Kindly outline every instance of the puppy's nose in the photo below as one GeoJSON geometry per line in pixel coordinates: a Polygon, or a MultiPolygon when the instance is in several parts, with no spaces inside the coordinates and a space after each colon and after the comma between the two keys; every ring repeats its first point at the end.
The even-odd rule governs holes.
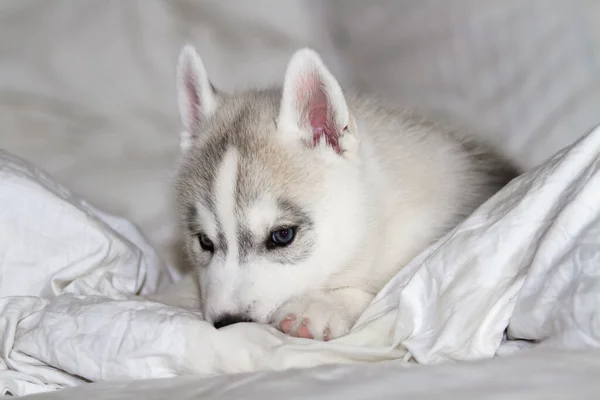
{"type": "Polygon", "coordinates": [[[216,318],[215,317],[213,324],[215,328],[219,329],[226,326],[238,323],[247,322],[255,322],[250,318],[241,314],[224,314],[216,318]]]}

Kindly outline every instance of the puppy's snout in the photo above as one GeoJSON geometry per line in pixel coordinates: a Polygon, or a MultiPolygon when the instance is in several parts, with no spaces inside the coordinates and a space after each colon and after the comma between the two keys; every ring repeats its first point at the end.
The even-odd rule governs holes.
{"type": "Polygon", "coordinates": [[[255,322],[247,316],[240,314],[224,314],[215,318],[213,324],[215,328],[219,329],[232,324],[247,322],[255,322]]]}

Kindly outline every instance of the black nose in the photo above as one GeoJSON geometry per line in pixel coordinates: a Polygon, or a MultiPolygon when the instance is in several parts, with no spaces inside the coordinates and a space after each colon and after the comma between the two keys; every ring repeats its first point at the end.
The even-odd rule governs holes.
{"type": "Polygon", "coordinates": [[[224,314],[216,318],[215,317],[213,324],[215,328],[219,329],[226,326],[238,323],[249,322],[255,322],[250,318],[241,314],[224,314]]]}

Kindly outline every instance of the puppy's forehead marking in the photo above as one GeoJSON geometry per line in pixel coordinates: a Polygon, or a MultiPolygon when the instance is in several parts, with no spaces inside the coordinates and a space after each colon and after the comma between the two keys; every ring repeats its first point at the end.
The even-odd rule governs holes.
{"type": "Polygon", "coordinates": [[[235,265],[238,261],[238,257],[237,224],[235,215],[236,209],[236,183],[237,179],[239,155],[236,148],[230,147],[226,152],[219,166],[214,182],[215,213],[222,229],[222,238],[227,245],[226,265],[235,265]]]}
{"type": "Polygon", "coordinates": [[[239,217],[240,221],[237,234],[238,240],[240,262],[247,262],[248,256],[255,247],[260,245],[259,242],[263,240],[267,234],[269,229],[273,228],[278,216],[277,203],[274,198],[267,193],[251,196],[238,195],[239,217]]]}
{"type": "Polygon", "coordinates": [[[238,245],[238,255],[240,263],[244,263],[248,261],[248,257],[255,246],[255,237],[250,230],[244,225],[240,224],[238,227],[237,235],[238,245]]]}
{"type": "Polygon", "coordinates": [[[197,220],[202,221],[202,228],[203,232],[211,238],[217,238],[219,234],[218,225],[213,212],[210,211],[202,202],[198,201],[195,206],[196,216],[197,220]]]}
{"type": "Polygon", "coordinates": [[[198,214],[195,206],[189,206],[188,208],[187,206],[186,218],[185,220],[187,224],[187,227],[190,232],[195,233],[198,231],[197,223],[198,219],[198,214]]]}
{"type": "Polygon", "coordinates": [[[251,254],[259,249],[267,234],[267,229],[274,227],[279,219],[301,222],[309,219],[296,205],[276,198],[264,198],[267,192],[281,193],[285,186],[301,175],[284,151],[280,151],[273,121],[277,115],[281,92],[277,91],[252,92],[241,96],[225,98],[215,116],[204,124],[205,136],[189,152],[179,184],[183,196],[190,200],[193,207],[199,203],[204,207],[196,212],[197,230],[206,233],[215,243],[215,249],[230,265],[246,262],[251,254]]]}
{"type": "Polygon", "coordinates": [[[289,200],[280,198],[277,202],[277,206],[279,210],[284,213],[289,217],[294,219],[298,222],[305,225],[312,227],[313,224],[308,214],[299,206],[293,202],[289,200]]]}
{"type": "Polygon", "coordinates": [[[264,234],[266,229],[272,228],[277,219],[279,211],[276,199],[272,196],[268,194],[265,194],[252,203],[248,208],[246,218],[248,227],[252,234],[259,236],[264,234]]]}

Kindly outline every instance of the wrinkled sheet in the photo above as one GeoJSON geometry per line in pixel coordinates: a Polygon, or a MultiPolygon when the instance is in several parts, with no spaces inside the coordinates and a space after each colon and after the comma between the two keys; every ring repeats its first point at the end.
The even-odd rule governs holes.
{"type": "MultiPolygon", "coordinates": [[[[122,221],[95,211],[95,219],[123,227],[120,238],[101,224],[84,229],[104,241],[106,254],[120,254],[111,261],[119,265],[116,281],[104,275],[104,256],[88,263],[99,275],[87,277],[89,286],[99,285],[118,296],[111,286],[133,290],[157,284],[126,262],[138,263],[137,250],[122,243],[124,237],[143,249],[143,240],[135,242],[129,221],[134,221],[165,257],[170,250],[174,232],[168,201],[170,167],[178,149],[178,125],[173,80],[177,52],[184,41],[196,43],[217,86],[225,90],[280,81],[289,56],[296,48],[307,45],[316,48],[341,80],[399,103],[409,103],[444,111],[470,123],[523,164],[532,167],[600,122],[600,23],[600,2],[593,0],[498,0],[441,2],[437,0],[368,2],[339,0],[257,0],[251,3],[148,0],[142,2],[107,2],[99,0],[22,0],[0,2],[0,146],[46,168],[61,182],[101,208],[128,218],[122,221]]],[[[545,336],[544,345],[563,345],[567,337],[554,334],[588,301],[575,302],[562,308],[536,294],[539,289],[551,290],[556,286],[533,287],[529,301],[517,306],[509,334],[515,337],[545,336]],[[541,310],[526,324],[532,306],[541,310]],[[517,326],[519,312],[524,322],[517,326]]],[[[2,273],[3,291],[31,293],[50,285],[40,297],[50,301],[54,288],[49,284],[56,264],[45,247],[39,257],[53,264],[36,263],[36,275],[6,278],[2,273]]],[[[28,385],[28,392],[73,384],[72,377],[48,366],[58,361],[39,361],[27,359],[33,366],[10,384],[28,385]]],[[[424,327],[390,328],[391,340],[422,334],[424,327]]],[[[156,361],[171,366],[168,372],[184,370],[181,354],[156,361]]],[[[501,355],[530,344],[522,341],[505,341],[500,350],[501,355]]],[[[64,280],[84,276],[75,267],[53,284],[61,290],[64,280]]],[[[13,345],[9,335],[1,338],[5,355],[13,345]]],[[[15,307],[11,323],[16,324],[24,308],[15,307]]],[[[570,298],[568,292],[550,293],[548,298],[570,298]]],[[[20,324],[20,332],[36,322],[26,318],[20,324]]],[[[74,284],[67,291],[96,292],[74,284]]],[[[582,343],[576,329],[569,346],[582,343]]],[[[215,361],[215,369],[233,355],[223,352],[225,359],[215,361]]],[[[248,362],[241,362],[241,371],[255,368],[248,362]]],[[[149,375],[169,375],[159,368],[149,375]]],[[[145,274],[156,273],[160,268],[148,267],[145,274]]],[[[44,360],[69,358],[50,354],[44,360]]],[[[7,245],[0,241],[1,260],[7,245]]],[[[8,374],[1,372],[1,389],[8,374]]],[[[252,350],[259,355],[263,342],[252,350]]],[[[379,322],[388,328],[391,324],[383,318],[379,322]]],[[[57,353],[70,344],[62,342],[57,353]]],[[[49,198],[39,194],[41,204],[49,198]]],[[[189,371],[198,369],[190,362],[189,371]]],[[[567,273],[556,272],[555,279],[567,273]]],[[[353,340],[359,341],[358,329],[353,340]]]]}
{"type": "Polygon", "coordinates": [[[372,364],[328,366],[299,371],[289,370],[280,372],[228,375],[210,378],[194,377],[184,377],[142,381],[101,382],[56,392],[31,396],[31,400],[79,400],[91,398],[98,399],[125,400],[133,399],[160,400],[171,398],[179,400],[204,399],[229,399],[262,400],[274,398],[284,398],[290,400],[395,400],[399,399],[426,400],[434,399],[487,400],[509,399],[514,400],[564,400],[569,398],[596,400],[600,391],[600,350],[580,352],[550,351],[535,351],[523,353],[518,356],[470,363],[447,364],[424,368],[406,368],[407,364],[399,362],[387,362],[372,364]]]}
{"type": "Polygon", "coordinates": [[[393,360],[432,364],[456,360],[473,360],[511,354],[530,346],[569,349],[600,348],[600,274],[597,267],[600,256],[600,127],[579,141],[548,160],[542,166],[517,178],[446,236],[420,254],[384,288],[347,336],[327,343],[288,337],[270,327],[254,324],[235,324],[217,331],[194,312],[147,301],[132,300],[125,293],[147,293],[156,289],[169,271],[160,264],[139,235],[126,240],[125,221],[115,229],[90,207],[58,188],[44,174],[2,152],[0,183],[0,278],[0,389],[23,394],[77,385],[89,381],[170,377],[189,374],[208,375],[314,366],[335,363],[358,363],[393,360]],[[32,285],[28,282],[39,273],[44,278],[32,285]]]}

